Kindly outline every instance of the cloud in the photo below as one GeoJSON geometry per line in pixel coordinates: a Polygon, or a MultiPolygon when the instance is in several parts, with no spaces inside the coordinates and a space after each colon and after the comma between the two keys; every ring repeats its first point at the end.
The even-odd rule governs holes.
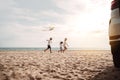
{"type": "Polygon", "coordinates": [[[11,17],[13,9],[14,4],[15,4],[13,0],[9,1],[11,0],[4,0],[0,1],[0,25],[3,24],[5,24],[7,21],[7,23],[12,22],[10,21],[14,19],[11,17]]]}
{"type": "MultiPolygon", "coordinates": [[[[38,19],[40,18],[41,20],[41,16],[43,18],[48,18],[46,17],[53,18],[55,17],[53,16],[58,16],[58,13],[61,13],[59,14],[63,13],[62,9],[58,8],[54,3],[52,0],[46,0],[48,1],[40,0],[24,0],[26,1],[22,0],[18,0],[14,1],[16,2],[16,7],[15,5],[17,11],[19,9],[22,13],[23,14],[26,16],[29,15],[27,16],[32,16],[38,19]],[[30,4],[25,4],[28,3],[30,4]]],[[[19,15],[19,12],[18,13],[19,15]]]]}
{"type": "Polygon", "coordinates": [[[46,24],[56,23],[60,24],[64,23],[64,17],[65,16],[61,15],[64,11],[61,11],[63,10],[59,8],[50,0],[45,1],[43,0],[22,0],[18,1],[20,0],[11,1],[7,0],[9,2],[5,3],[7,1],[3,1],[0,10],[1,14],[0,12],[1,15],[0,18],[1,16],[0,20],[1,24],[0,25],[5,25],[11,23],[17,23],[22,24],[26,26],[34,25],[35,26],[43,24],[45,25],[46,24]],[[30,4],[27,4],[28,3],[30,4]]]}
{"type": "Polygon", "coordinates": [[[85,1],[79,0],[61,0],[59,1],[53,0],[59,8],[63,9],[64,10],[70,14],[73,13],[78,13],[79,11],[79,13],[83,12],[86,8],[86,4],[84,3],[87,1],[83,0],[85,1]]]}
{"type": "MultiPolygon", "coordinates": [[[[104,39],[105,42],[106,40],[107,39],[103,37],[106,37],[108,25],[107,23],[110,16],[109,17],[110,13],[109,6],[110,8],[109,2],[108,0],[104,1],[92,0],[5,0],[0,2],[0,43],[1,41],[0,46],[42,46],[47,45],[44,42],[45,40],[51,36],[53,37],[55,43],[54,44],[56,47],[58,43],[58,42],[64,39],[64,37],[68,37],[72,46],[80,46],[76,44],[80,44],[85,45],[82,43],[86,43],[88,39],[88,34],[92,35],[92,39],[93,37],[96,41],[100,41],[98,38],[101,34],[102,35],[101,39],[104,39]],[[53,31],[49,32],[42,31],[42,30],[44,27],[48,27],[50,25],[55,25],[55,29],[53,31]],[[92,34],[97,34],[95,37],[95,35],[92,34]],[[81,42],[78,40],[82,40],[81,42]],[[97,36],[98,36],[97,39],[96,37],[97,36]],[[76,42],[78,43],[73,43],[76,42]]],[[[100,43],[101,44],[103,42],[100,42],[100,43]]],[[[92,41],[92,40],[93,39],[89,40],[92,41]]]]}
{"type": "Polygon", "coordinates": [[[55,11],[59,11],[60,9],[56,7],[56,6],[53,2],[52,0],[15,0],[16,3],[16,7],[20,8],[29,9],[35,11],[35,12],[40,11],[45,11],[50,10],[55,11]]]}

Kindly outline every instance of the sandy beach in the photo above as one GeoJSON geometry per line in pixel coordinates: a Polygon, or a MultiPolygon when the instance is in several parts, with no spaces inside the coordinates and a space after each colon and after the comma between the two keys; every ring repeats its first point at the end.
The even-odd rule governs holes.
{"type": "Polygon", "coordinates": [[[119,77],[120,72],[113,67],[112,56],[110,51],[108,50],[78,50],[80,51],[75,50],[67,51],[64,53],[58,53],[57,51],[53,51],[53,53],[45,52],[35,50],[37,51],[0,51],[0,80],[120,80],[120,75],[119,77]]]}

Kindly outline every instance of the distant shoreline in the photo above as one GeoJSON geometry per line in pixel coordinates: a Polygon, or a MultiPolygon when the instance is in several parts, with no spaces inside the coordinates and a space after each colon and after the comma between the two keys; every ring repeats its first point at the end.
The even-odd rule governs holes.
{"type": "MultiPolygon", "coordinates": [[[[36,48],[32,47],[34,48],[30,47],[2,47],[1,46],[0,51],[37,51],[35,50],[40,51],[41,51],[45,49],[45,47],[39,47],[41,48],[37,47],[36,48]]],[[[85,51],[96,50],[94,51],[98,50],[102,50],[107,51],[105,50],[109,51],[109,49],[89,49],[75,48],[68,48],[68,50],[76,50],[74,51],[78,50],[82,51],[83,50],[85,51]]],[[[53,51],[59,50],[59,48],[52,48],[53,51]]]]}

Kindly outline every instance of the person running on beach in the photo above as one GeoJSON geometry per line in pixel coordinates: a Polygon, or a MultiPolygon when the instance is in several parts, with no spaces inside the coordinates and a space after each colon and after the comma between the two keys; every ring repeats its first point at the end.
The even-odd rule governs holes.
{"type": "Polygon", "coordinates": [[[49,49],[50,49],[50,53],[52,53],[51,47],[52,39],[51,37],[48,41],[47,39],[48,43],[47,48],[43,51],[45,52],[49,49]]]}
{"type": "Polygon", "coordinates": [[[64,49],[63,52],[65,52],[66,51],[68,46],[67,42],[67,38],[65,38],[63,44],[64,49]]]}
{"type": "Polygon", "coordinates": [[[60,50],[57,52],[61,52],[62,54],[63,50],[63,42],[61,40],[60,45],[60,50]]]}

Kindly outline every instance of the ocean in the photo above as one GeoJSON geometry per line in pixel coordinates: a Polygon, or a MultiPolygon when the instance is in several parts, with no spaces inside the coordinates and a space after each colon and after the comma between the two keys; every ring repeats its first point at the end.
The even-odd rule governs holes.
{"type": "MultiPolygon", "coordinates": [[[[27,51],[25,50],[29,51],[40,50],[41,51],[45,49],[46,49],[46,47],[42,47],[38,48],[39,47],[35,48],[29,47],[31,48],[25,47],[26,48],[22,47],[18,47],[20,48],[14,47],[15,48],[9,47],[11,48],[0,48],[0,51],[27,51]]],[[[67,50],[79,50],[81,49],[75,48],[70,48],[67,50]]],[[[52,50],[59,50],[59,48],[52,48],[52,50]]]]}
{"type": "MultiPolygon", "coordinates": [[[[40,50],[40,51],[46,49],[44,48],[30,48],[26,47],[28,48],[24,47],[26,48],[22,47],[16,48],[17,47],[11,48],[13,47],[9,48],[0,48],[0,51],[27,51],[25,50],[29,51],[40,50]]],[[[57,50],[57,48],[53,48],[53,50],[57,50]]]]}
{"type": "MultiPolygon", "coordinates": [[[[0,48],[0,51],[33,51],[37,50],[38,51],[39,50],[41,51],[47,48],[45,47],[36,47],[38,48],[34,47],[7,47],[3,48],[0,48]]],[[[79,48],[68,48],[68,50],[110,50],[108,49],[95,49],[85,48],[87,49],[79,48]]],[[[52,50],[59,50],[59,48],[57,47],[53,47],[52,50]]]]}

